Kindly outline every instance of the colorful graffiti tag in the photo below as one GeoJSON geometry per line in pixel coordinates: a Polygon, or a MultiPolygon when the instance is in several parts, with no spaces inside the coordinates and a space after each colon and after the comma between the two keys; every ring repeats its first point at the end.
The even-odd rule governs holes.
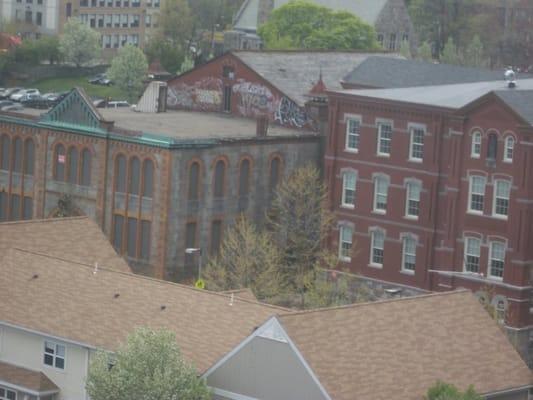
{"type": "Polygon", "coordinates": [[[193,109],[205,111],[219,111],[222,103],[222,82],[220,79],[208,77],[194,83],[190,85],[185,83],[176,84],[168,87],[167,104],[170,108],[178,108],[193,109]]]}
{"type": "Polygon", "coordinates": [[[286,126],[303,127],[311,122],[306,112],[299,106],[296,103],[285,97],[283,97],[279,102],[276,110],[274,114],[274,121],[286,126]]]}
{"type": "Polygon", "coordinates": [[[239,82],[233,85],[232,92],[237,95],[238,101],[238,109],[240,114],[245,116],[252,117],[263,114],[270,114],[273,110],[275,99],[271,91],[265,86],[255,83],[239,80],[239,82]]]}

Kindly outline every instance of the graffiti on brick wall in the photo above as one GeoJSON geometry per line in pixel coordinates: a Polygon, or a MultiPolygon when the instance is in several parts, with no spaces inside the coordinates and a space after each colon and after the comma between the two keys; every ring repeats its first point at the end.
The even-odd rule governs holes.
{"type": "Polygon", "coordinates": [[[310,122],[310,121],[305,111],[294,102],[284,96],[278,103],[278,105],[274,114],[274,121],[286,126],[303,127],[310,122]]]}
{"type": "Polygon", "coordinates": [[[262,114],[271,114],[274,108],[275,98],[270,89],[262,85],[256,83],[239,80],[232,88],[232,92],[237,95],[238,102],[237,106],[240,114],[246,116],[253,117],[262,114]]]}
{"type": "Polygon", "coordinates": [[[222,103],[222,80],[215,78],[210,77],[199,80],[193,84],[179,83],[168,87],[167,104],[170,108],[182,108],[206,111],[218,111],[222,103]]]}

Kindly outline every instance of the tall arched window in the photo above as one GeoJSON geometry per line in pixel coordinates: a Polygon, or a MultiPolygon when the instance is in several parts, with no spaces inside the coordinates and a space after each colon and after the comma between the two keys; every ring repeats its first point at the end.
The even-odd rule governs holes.
{"type": "Polygon", "coordinates": [[[225,168],[225,164],[223,160],[218,160],[215,166],[214,181],[214,197],[216,198],[220,198],[224,197],[224,190],[225,168]]]}
{"type": "Polygon", "coordinates": [[[115,164],[115,190],[118,192],[126,193],[126,160],[125,156],[121,154],[116,157],[115,164]]]}
{"type": "Polygon", "coordinates": [[[23,147],[22,139],[17,137],[14,141],[14,157],[13,168],[14,172],[22,172],[23,147]]]}
{"type": "Polygon", "coordinates": [[[54,176],[55,180],[60,181],[65,181],[65,167],[66,159],[65,148],[62,144],[58,144],[55,149],[55,155],[54,159],[55,165],[55,172],[54,176]]]}
{"type": "Polygon", "coordinates": [[[511,136],[507,136],[505,140],[504,156],[503,159],[506,162],[511,162],[513,161],[514,149],[515,139],[511,136]]]}
{"type": "Polygon", "coordinates": [[[129,175],[130,173],[129,182],[129,186],[128,190],[130,194],[134,194],[139,195],[140,173],[140,160],[136,157],[130,158],[130,166],[129,175]]]}
{"type": "Polygon", "coordinates": [[[250,177],[250,161],[247,159],[242,160],[240,165],[239,184],[239,197],[247,197],[249,193],[250,181],[249,183],[250,177]]]}
{"type": "Polygon", "coordinates": [[[78,156],[79,158],[78,150],[74,147],[70,147],[68,150],[68,182],[74,184],[78,183],[78,156]]]}
{"type": "Polygon", "coordinates": [[[27,139],[24,144],[24,174],[29,175],[33,175],[34,173],[34,160],[35,154],[34,143],[32,139],[27,139]]]}
{"type": "Polygon", "coordinates": [[[193,162],[189,168],[188,191],[188,201],[199,201],[200,174],[200,166],[198,162],[193,162]]]}
{"type": "Polygon", "coordinates": [[[281,170],[281,161],[279,157],[274,157],[271,161],[270,166],[269,187],[269,191],[272,192],[276,189],[279,183],[281,170]]]}
{"type": "Polygon", "coordinates": [[[143,188],[142,195],[145,197],[152,197],[153,193],[153,163],[151,159],[146,159],[143,163],[143,188]]]}
{"type": "Polygon", "coordinates": [[[5,170],[10,170],[10,144],[11,142],[9,136],[3,134],[0,138],[0,169],[5,170]]]}
{"type": "Polygon", "coordinates": [[[498,139],[496,134],[495,133],[491,133],[488,137],[487,158],[491,160],[496,160],[497,154],[497,143],[498,139]]]}
{"type": "Polygon", "coordinates": [[[471,157],[474,158],[479,158],[481,154],[481,145],[482,139],[481,132],[477,131],[475,131],[472,135],[471,153],[471,157]]]}
{"type": "Polygon", "coordinates": [[[84,149],[82,152],[81,158],[81,185],[86,186],[90,186],[91,182],[91,153],[88,149],[84,149]]]}

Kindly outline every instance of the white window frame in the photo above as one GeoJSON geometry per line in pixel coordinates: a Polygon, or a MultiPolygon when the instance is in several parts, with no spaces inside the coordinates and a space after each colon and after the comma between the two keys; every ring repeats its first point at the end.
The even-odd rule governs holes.
{"type": "Polygon", "coordinates": [[[510,204],[510,197],[512,184],[509,180],[499,179],[495,179],[493,186],[493,193],[492,216],[503,219],[508,219],[509,210],[510,204]],[[498,187],[502,184],[508,184],[508,197],[498,197],[498,187]],[[506,209],[507,207],[507,212],[504,214],[498,213],[498,205],[497,207],[498,200],[502,200],[507,202],[506,209]]]}
{"type": "Polygon", "coordinates": [[[377,122],[378,131],[377,138],[377,155],[380,156],[386,157],[390,157],[390,156],[392,149],[393,124],[389,121],[383,121],[383,120],[377,122]],[[383,127],[386,126],[390,127],[390,138],[383,138],[382,135],[382,127],[383,127]],[[382,152],[381,150],[381,146],[383,140],[384,142],[388,141],[389,152],[382,152]]]}
{"type": "Polygon", "coordinates": [[[9,398],[7,394],[8,394],[8,392],[14,393],[14,399],[12,400],[17,400],[17,391],[6,387],[7,386],[0,386],[0,389],[4,390],[4,396],[0,396],[0,400],[8,400],[9,398]]]}
{"type": "Polygon", "coordinates": [[[414,274],[416,269],[416,252],[417,242],[416,238],[410,235],[404,235],[402,238],[402,260],[401,271],[410,274],[414,274]],[[413,269],[406,268],[407,258],[412,257],[413,262],[414,266],[413,269]],[[408,252],[407,244],[412,241],[414,252],[408,252]]]}
{"type": "Polygon", "coordinates": [[[341,206],[345,208],[351,208],[351,209],[355,208],[356,197],[357,177],[357,173],[354,171],[344,171],[343,176],[342,193],[341,206]],[[348,176],[353,176],[353,188],[347,187],[348,176]],[[352,198],[353,196],[353,202],[347,202],[348,195],[347,194],[348,191],[353,191],[352,198]]]}
{"type": "Polygon", "coordinates": [[[487,267],[488,276],[492,279],[499,280],[503,280],[503,276],[505,269],[506,243],[501,241],[492,241],[489,243],[489,247],[488,268],[487,267]],[[501,276],[493,273],[493,262],[502,262],[501,272],[501,276]],[[494,251],[495,245],[502,246],[503,250],[503,254],[502,258],[495,257],[494,251]]]}
{"type": "Polygon", "coordinates": [[[340,225],[339,230],[339,260],[346,262],[351,262],[351,254],[353,242],[353,229],[349,226],[344,225],[340,225]],[[344,234],[349,232],[346,238],[344,234]],[[345,239],[349,237],[349,241],[345,239]],[[347,251],[349,255],[346,254],[347,251]]]}
{"type": "Polygon", "coordinates": [[[464,246],[463,269],[464,272],[475,273],[479,273],[480,269],[481,247],[482,243],[480,238],[470,236],[464,237],[464,246]],[[468,261],[468,256],[477,258],[477,270],[475,271],[471,270],[468,266],[469,262],[468,261]],[[473,252],[469,252],[469,245],[470,241],[475,241],[478,243],[477,250],[477,254],[473,252]]]}
{"type": "Polygon", "coordinates": [[[373,208],[373,212],[381,214],[386,214],[388,203],[388,199],[389,179],[384,176],[379,175],[374,178],[374,185],[373,208]],[[378,196],[385,197],[385,208],[378,208],[378,196]],[[385,188],[384,192],[379,192],[379,182],[383,182],[385,188]]]}
{"type": "Polygon", "coordinates": [[[505,138],[504,145],[503,157],[503,161],[507,163],[511,163],[513,162],[514,152],[515,142],[516,144],[515,138],[510,135],[505,138]]]}
{"type": "Polygon", "coordinates": [[[471,175],[469,178],[469,184],[468,201],[467,212],[474,214],[483,215],[485,206],[486,186],[487,180],[485,176],[479,175],[471,175]],[[483,179],[483,193],[479,192],[473,193],[473,183],[475,179],[483,179]],[[474,195],[478,196],[482,196],[482,210],[472,209],[473,197],[474,195]]]}
{"type": "Polygon", "coordinates": [[[49,367],[60,370],[66,370],[66,367],[67,349],[65,345],[49,340],[43,340],[43,364],[47,367],[49,367]],[[56,366],[57,359],[63,359],[63,368],[56,366]],[[45,359],[47,355],[52,357],[52,365],[46,363],[45,359]],[[58,355],[58,348],[63,347],[63,356],[58,355]],[[53,348],[53,353],[47,351],[47,344],[49,348],[53,348]]]}
{"type": "Polygon", "coordinates": [[[477,130],[472,133],[471,150],[471,158],[479,159],[481,156],[481,152],[482,136],[481,131],[477,130]]]}
{"type": "Polygon", "coordinates": [[[405,217],[411,219],[418,220],[420,213],[420,201],[422,188],[420,183],[415,181],[408,181],[406,184],[406,189],[405,212],[405,217]],[[417,210],[418,210],[416,215],[410,213],[410,202],[412,201],[417,203],[417,210]],[[418,188],[418,197],[416,198],[414,197],[412,192],[414,187],[418,188]]]}
{"type": "Polygon", "coordinates": [[[424,125],[414,124],[409,124],[410,139],[409,150],[409,161],[414,162],[422,162],[423,160],[424,144],[426,132],[426,128],[424,125]],[[414,139],[415,139],[415,131],[422,132],[422,143],[416,143],[414,139]],[[416,146],[420,147],[422,155],[419,157],[414,155],[416,146]]]}
{"type": "Polygon", "coordinates": [[[383,267],[384,256],[385,238],[385,232],[380,229],[376,229],[371,231],[370,261],[370,265],[375,267],[379,267],[379,268],[383,267]],[[374,261],[374,249],[379,250],[381,250],[382,256],[382,261],[381,263],[377,262],[374,261]],[[377,247],[375,241],[376,243],[376,236],[377,234],[382,235],[382,247],[377,247]]]}
{"type": "Polygon", "coordinates": [[[360,141],[360,135],[362,120],[360,116],[351,115],[346,117],[346,126],[345,147],[345,151],[349,152],[358,153],[359,149],[360,141]],[[356,131],[351,131],[352,123],[357,123],[358,125],[356,131]],[[354,148],[350,146],[350,138],[353,138],[356,144],[354,148]]]}

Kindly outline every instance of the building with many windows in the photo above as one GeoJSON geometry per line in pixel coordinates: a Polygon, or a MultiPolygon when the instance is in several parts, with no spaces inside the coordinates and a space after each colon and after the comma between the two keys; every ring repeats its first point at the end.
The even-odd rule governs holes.
{"type": "Polygon", "coordinates": [[[464,287],[473,290],[495,313],[496,317],[504,323],[523,357],[527,359],[533,315],[531,311],[533,259],[532,247],[533,201],[531,167],[533,144],[529,137],[533,131],[533,80],[523,80],[510,87],[503,81],[499,81],[410,88],[336,91],[330,93],[330,133],[325,161],[331,203],[338,220],[338,229],[332,240],[332,246],[338,249],[341,262],[352,271],[365,276],[404,285],[438,291],[464,287]]]}
{"type": "Polygon", "coordinates": [[[261,221],[279,181],[296,167],[321,161],[320,138],[316,132],[257,124],[252,120],[206,113],[174,112],[146,114],[126,109],[103,109],[101,114],[81,90],[75,89],[60,103],[48,112],[0,113],[0,221],[67,216],[86,215],[94,219],[110,239],[118,253],[124,256],[137,272],[169,279],[197,276],[198,254],[185,254],[186,247],[200,249],[203,260],[217,253],[226,227],[231,224],[236,216],[244,213],[255,221],[261,221]]]}

